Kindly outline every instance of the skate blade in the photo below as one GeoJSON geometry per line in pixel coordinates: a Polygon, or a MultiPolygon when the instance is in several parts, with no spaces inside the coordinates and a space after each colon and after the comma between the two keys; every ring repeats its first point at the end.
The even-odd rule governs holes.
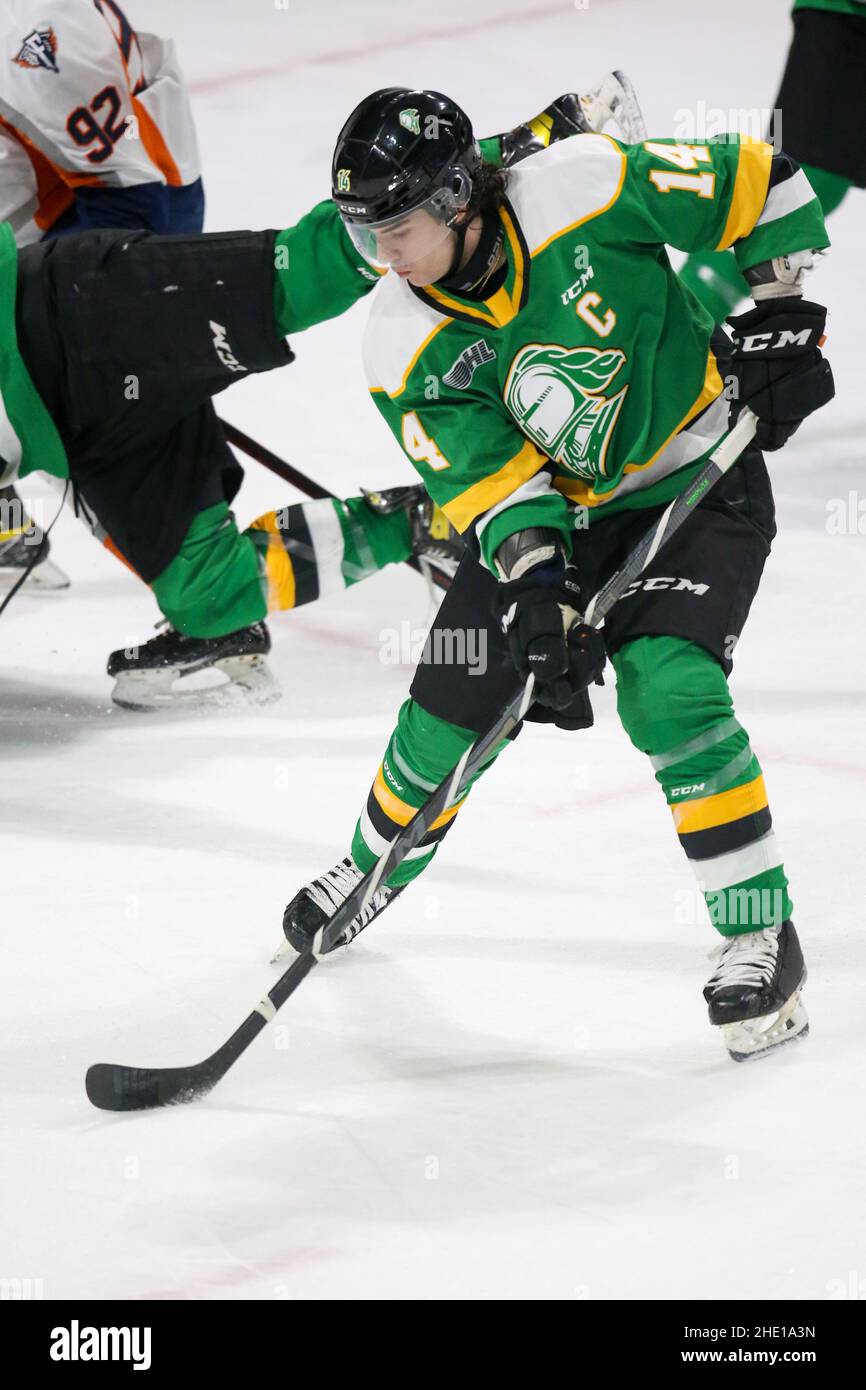
{"type": "Polygon", "coordinates": [[[598,85],[587,94],[579,97],[580,104],[586,119],[595,131],[601,132],[611,120],[615,123],[624,143],[637,143],[646,139],[646,127],[634,87],[629,78],[622,71],[616,70],[607,74],[598,85]]]}
{"type": "MultiPolygon", "coordinates": [[[[30,572],[23,588],[29,593],[61,591],[70,587],[70,579],[52,560],[48,559],[35,566],[30,572]]],[[[0,566],[0,593],[8,592],[24,573],[24,567],[12,566],[0,566]]]]}
{"type": "Polygon", "coordinates": [[[111,698],[120,707],[138,712],[152,712],[165,709],[232,709],[270,704],[281,698],[281,690],[262,655],[231,657],[216,661],[206,669],[187,673],[173,666],[155,670],[122,672],[116,679],[111,698]],[[213,677],[217,672],[226,678],[213,684],[213,677]],[[204,678],[211,683],[196,683],[196,678],[204,678]]]}
{"type": "Polygon", "coordinates": [[[740,1063],[756,1060],[789,1043],[807,1038],[809,1033],[809,1020],[798,989],[781,1009],[771,1014],[737,1023],[722,1025],[724,1040],[732,1060],[740,1063]]]}

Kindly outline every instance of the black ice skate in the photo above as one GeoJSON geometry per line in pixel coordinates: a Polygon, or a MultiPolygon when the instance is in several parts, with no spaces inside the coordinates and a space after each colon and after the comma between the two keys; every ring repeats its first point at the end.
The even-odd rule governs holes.
{"type": "Polygon", "coordinates": [[[54,591],[69,588],[70,580],[49,557],[50,540],[27,515],[24,504],[13,487],[0,488],[0,592],[7,592],[21,577],[25,571],[29,571],[26,583],[27,591],[54,591]]]}
{"type": "Polygon", "coordinates": [[[410,541],[413,555],[432,569],[434,579],[443,587],[448,587],[464,551],[463,540],[439,507],[432,501],[422,484],[373,491],[361,490],[367,504],[376,513],[387,515],[403,509],[410,519],[410,541]]]}
{"type": "MultiPolygon", "coordinates": [[[[279,961],[289,954],[289,947],[300,953],[315,941],[336,911],[365,876],[349,855],[327,872],[302,888],[284,911],[283,928],[286,940],[281,943],[272,960],[279,961]]],[[[345,933],[324,954],[349,944],[402,890],[385,886],[377,891],[365,911],[351,920],[345,933]]]]}
{"type": "Polygon", "coordinates": [[[265,658],[270,649],[270,637],[264,621],[221,637],[203,638],[185,636],[169,625],[155,637],[141,646],[117,650],[109,657],[107,671],[116,681],[111,697],[115,703],[127,709],[146,711],[183,706],[226,707],[246,703],[263,704],[279,698],[280,692],[268,668],[265,658]]]}
{"type": "Polygon", "coordinates": [[[717,967],[703,991],[709,1007],[710,1022],[724,1030],[725,1043],[732,1058],[740,1063],[761,1056],[780,1045],[809,1035],[808,1017],[800,999],[800,991],[807,977],[803,956],[793,923],[789,921],[779,927],[728,937],[716,953],[717,967]]]}

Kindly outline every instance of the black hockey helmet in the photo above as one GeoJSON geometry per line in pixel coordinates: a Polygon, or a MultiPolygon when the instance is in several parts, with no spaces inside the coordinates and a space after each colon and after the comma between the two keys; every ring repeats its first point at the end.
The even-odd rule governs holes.
{"type": "Polygon", "coordinates": [[[454,223],[460,212],[469,207],[483,163],[469,117],[453,100],[435,91],[387,88],[369,95],[350,115],[338,137],[332,165],[332,197],[356,246],[374,265],[389,263],[378,258],[376,232],[395,226],[419,209],[425,211],[438,226],[440,238],[454,223]]]}

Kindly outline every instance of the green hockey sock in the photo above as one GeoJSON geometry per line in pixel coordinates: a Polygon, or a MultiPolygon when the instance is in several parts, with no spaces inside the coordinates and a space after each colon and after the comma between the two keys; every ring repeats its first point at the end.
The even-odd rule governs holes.
{"type": "Polygon", "coordinates": [[[347,587],[390,564],[407,560],[411,553],[409,517],[403,509],[384,515],[373,511],[361,496],[334,502],[344,539],[343,577],[347,587]]]}
{"type": "Polygon", "coordinates": [[[734,311],[741,300],[749,294],[749,285],[739,271],[732,251],[696,253],[689,256],[680,271],[680,278],[710,314],[716,324],[720,324],[734,311]]]}
{"type": "Polygon", "coordinates": [[[388,565],[405,560],[411,553],[409,519],[403,509],[387,516],[374,512],[361,497],[344,500],[324,499],[295,504],[259,516],[245,532],[255,548],[265,575],[269,610],[295,608],[351,586],[388,565]]]}
{"type": "Polygon", "coordinates": [[[792,906],[781,856],[775,839],[764,780],[746,733],[735,717],[728,685],[719,662],[705,649],[676,637],[643,637],[626,644],[614,655],[619,716],[634,745],[649,756],[670,808],[681,845],[690,860],[714,927],[725,937],[780,924],[791,916],[792,906]]]}
{"type": "Polygon", "coordinates": [[[226,503],[221,502],[200,512],[194,519],[177,554],[166,569],[152,582],[152,588],[162,612],[178,631],[190,636],[217,637],[236,631],[264,618],[266,611],[265,595],[257,553],[249,538],[239,533],[226,503]]]}
{"type": "MultiPolygon", "coordinates": [[[[352,843],[352,856],[362,872],[368,872],[387,849],[399,830],[409,822],[419,808],[477,738],[476,733],[434,716],[410,698],[404,704],[355,831],[352,843]]],[[[404,885],[419,875],[431,860],[474,782],[492,763],[504,746],[504,742],[474,777],[462,797],[444,810],[427,835],[386,881],[391,886],[404,885]]]]}

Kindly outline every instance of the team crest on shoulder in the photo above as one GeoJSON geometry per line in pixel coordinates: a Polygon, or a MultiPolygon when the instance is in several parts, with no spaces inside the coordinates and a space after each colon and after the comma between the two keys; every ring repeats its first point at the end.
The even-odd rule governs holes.
{"type": "Polygon", "coordinates": [[[29,69],[42,68],[58,74],[59,70],[57,59],[58,42],[53,28],[46,22],[35,28],[26,36],[18,53],[13,60],[16,65],[29,69]]]}
{"type": "Polygon", "coordinates": [[[532,344],[520,350],[513,360],[504,389],[505,405],[523,431],[551,458],[572,474],[588,481],[605,472],[605,459],[612,434],[628,388],[627,384],[613,395],[605,394],[626,361],[622,350],[585,347],[570,349],[554,344],[532,344]]]}

